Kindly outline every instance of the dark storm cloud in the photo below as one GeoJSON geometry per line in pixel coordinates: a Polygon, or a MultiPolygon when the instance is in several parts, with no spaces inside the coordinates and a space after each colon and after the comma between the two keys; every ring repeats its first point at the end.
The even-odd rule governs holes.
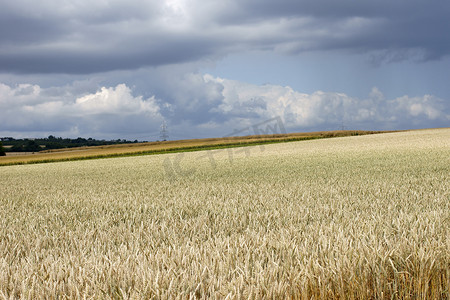
{"type": "Polygon", "coordinates": [[[37,42],[40,43],[57,38],[58,38],[65,33],[55,20],[43,20],[31,19],[20,16],[15,16],[1,15],[0,22],[0,28],[1,48],[12,46],[26,46],[37,42]]]}
{"type": "Polygon", "coordinates": [[[321,33],[311,37],[310,49],[348,49],[358,51],[382,51],[383,53],[397,51],[404,54],[410,49],[421,50],[424,60],[431,59],[437,59],[450,53],[450,39],[448,35],[450,28],[448,17],[450,10],[450,2],[437,0],[427,1],[346,1],[302,1],[292,0],[270,1],[243,0],[239,8],[231,12],[225,12],[221,17],[222,23],[246,23],[250,21],[255,22],[275,18],[310,18],[309,29],[320,29],[321,33]]]}
{"type": "Polygon", "coordinates": [[[182,63],[186,61],[199,59],[207,55],[211,50],[209,45],[204,40],[188,39],[181,37],[178,39],[170,39],[163,37],[152,40],[155,37],[149,37],[149,41],[123,41],[133,46],[129,49],[119,45],[111,45],[112,50],[101,47],[93,47],[97,49],[86,49],[82,48],[76,49],[36,49],[32,54],[27,51],[5,54],[7,55],[0,54],[0,70],[3,71],[19,73],[57,73],[80,74],[103,72],[114,70],[119,70],[136,69],[145,66],[157,66],[171,64],[182,63]]]}
{"type": "Polygon", "coordinates": [[[246,50],[266,50],[294,54],[307,50],[327,50],[342,49],[372,54],[374,62],[388,62],[413,58],[419,60],[438,59],[450,53],[449,23],[450,1],[348,1],[249,0],[221,1],[194,1],[177,0],[165,1],[123,0],[98,2],[85,0],[67,4],[61,1],[32,1],[22,0],[12,1],[0,0],[0,72],[29,73],[55,73],[84,74],[117,70],[130,70],[144,67],[174,64],[224,56],[230,53],[246,50]]]}
{"type": "Polygon", "coordinates": [[[263,0],[243,0],[239,2],[239,6],[234,6],[229,10],[223,10],[221,16],[221,20],[231,19],[234,23],[238,20],[278,17],[310,16],[324,18],[338,18],[359,16],[362,17],[392,17],[404,15],[406,16],[412,12],[416,13],[424,13],[416,9],[426,7],[428,11],[435,4],[437,9],[439,4],[442,5],[442,1],[430,1],[408,0],[392,1],[388,0],[368,1],[340,0],[341,1],[327,0],[314,1],[304,0],[281,0],[277,1],[263,0]]]}

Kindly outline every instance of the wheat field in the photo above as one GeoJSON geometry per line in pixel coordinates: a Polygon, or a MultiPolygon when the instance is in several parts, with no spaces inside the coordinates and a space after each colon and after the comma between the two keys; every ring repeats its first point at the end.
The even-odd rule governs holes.
{"type": "MultiPolygon", "coordinates": [[[[388,131],[337,130],[339,131],[332,131],[287,133],[240,136],[233,136],[218,138],[212,138],[181,140],[135,143],[118,144],[98,146],[86,146],[80,147],[45,150],[38,152],[7,152],[7,156],[0,157],[0,166],[26,164],[82,160],[104,158],[112,158],[130,156],[136,156],[182,152],[247,146],[315,139],[372,134],[386,133],[388,131]]],[[[278,130],[279,125],[274,131],[278,130]]]]}
{"type": "Polygon", "coordinates": [[[450,128],[304,141],[241,148],[158,155],[0,167],[0,299],[281,299],[449,299],[450,277],[450,183],[450,128]]]}

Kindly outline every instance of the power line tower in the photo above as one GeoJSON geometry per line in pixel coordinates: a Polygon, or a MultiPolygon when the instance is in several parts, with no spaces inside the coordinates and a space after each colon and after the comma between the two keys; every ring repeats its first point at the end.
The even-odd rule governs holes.
{"type": "Polygon", "coordinates": [[[165,120],[163,120],[163,122],[161,126],[160,137],[162,141],[166,141],[167,140],[169,136],[168,137],[168,132],[167,125],[165,120]]]}

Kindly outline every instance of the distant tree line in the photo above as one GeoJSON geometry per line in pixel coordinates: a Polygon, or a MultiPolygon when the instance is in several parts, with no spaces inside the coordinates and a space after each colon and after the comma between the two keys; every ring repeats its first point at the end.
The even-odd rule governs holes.
{"type": "Polygon", "coordinates": [[[1,141],[0,142],[0,156],[5,156],[6,155],[5,150],[1,141]]]}
{"type": "Polygon", "coordinates": [[[6,147],[0,146],[0,155],[1,157],[2,150],[8,152],[36,152],[44,150],[57,149],[78,147],[87,146],[97,146],[118,144],[131,143],[137,143],[137,140],[131,141],[123,139],[112,140],[108,141],[104,140],[98,140],[91,138],[87,138],[89,139],[79,137],[75,139],[56,137],[51,135],[46,138],[26,139],[21,139],[7,138],[3,139],[3,142],[6,147]]]}

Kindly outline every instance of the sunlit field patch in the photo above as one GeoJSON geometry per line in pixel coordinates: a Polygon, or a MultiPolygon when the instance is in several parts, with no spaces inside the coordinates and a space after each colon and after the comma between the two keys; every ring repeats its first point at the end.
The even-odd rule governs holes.
{"type": "Polygon", "coordinates": [[[222,149],[185,153],[0,167],[0,298],[157,298],[220,298],[375,299],[448,299],[450,285],[449,258],[450,196],[450,129],[427,130],[293,142],[226,150],[222,149]]]}

